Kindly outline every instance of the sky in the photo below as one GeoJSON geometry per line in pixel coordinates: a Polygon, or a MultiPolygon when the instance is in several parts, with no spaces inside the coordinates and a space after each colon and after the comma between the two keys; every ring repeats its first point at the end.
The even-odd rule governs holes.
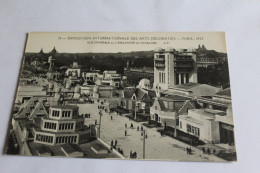
{"type": "Polygon", "coordinates": [[[59,53],[86,53],[90,52],[97,53],[112,53],[121,52],[142,51],[146,51],[153,50],[158,47],[160,47],[164,49],[170,47],[177,49],[182,49],[197,48],[199,44],[202,45],[203,43],[208,50],[214,50],[226,53],[226,49],[225,32],[84,32],[86,33],[80,32],[76,33],[70,32],[32,32],[28,34],[26,49],[25,52],[39,52],[42,48],[45,53],[52,51],[51,50],[55,47],[59,53]]]}

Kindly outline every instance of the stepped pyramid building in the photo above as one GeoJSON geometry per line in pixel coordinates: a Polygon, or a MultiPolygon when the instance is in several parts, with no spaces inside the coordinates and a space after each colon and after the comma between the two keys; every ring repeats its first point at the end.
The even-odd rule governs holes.
{"type": "Polygon", "coordinates": [[[91,128],[84,126],[84,117],[78,115],[78,108],[77,106],[69,105],[57,105],[55,106],[50,107],[48,116],[44,117],[42,117],[40,123],[36,126],[34,127],[33,131],[35,135],[34,136],[34,142],[49,145],[56,145],[69,143],[76,144],[85,143],[92,134],[91,132],[91,128]]]}

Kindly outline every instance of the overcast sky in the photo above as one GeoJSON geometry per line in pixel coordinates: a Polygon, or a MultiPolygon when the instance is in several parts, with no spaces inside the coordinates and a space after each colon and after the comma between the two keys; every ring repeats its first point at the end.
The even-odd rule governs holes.
{"type": "Polygon", "coordinates": [[[204,44],[207,49],[226,53],[225,33],[221,32],[195,32],[191,33],[185,32],[179,33],[161,32],[145,32],[135,33],[127,32],[129,33],[117,32],[99,32],[73,33],[69,33],[64,32],[58,33],[40,33],[34,32],[28,34],[28,38],[26,48],[26,52],[38,52],[42,49],[46,53],[51,51],[54,46],[59,53],[85,53],[89,52],[102,53],[109,53],[138,51],[142,51],[153,50],[157,47],[165,48],[170,47],[177,49],[183,48],[184,49],[193,48],[197,48],[200,43],[200,45],[204,44]]]}

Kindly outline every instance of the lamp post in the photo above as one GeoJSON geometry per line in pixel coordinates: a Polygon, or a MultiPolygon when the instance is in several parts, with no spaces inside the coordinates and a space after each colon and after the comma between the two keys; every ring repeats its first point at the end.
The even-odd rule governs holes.
{"type": "Polygon", "coordinates": [[[146,134],[146,130],[143,130],[143,159],[145,159],[145,142],[146,134]]]}
{"type": "Polygon", "coordinates": [[[99,131],[98,135],[99,133],[99,137],[100,139],[100,135],[101,123],[101,117],[103,114],[102,115],[102,110],[100,110],[99,115],[100,115],[99,124],[99,131]]]}

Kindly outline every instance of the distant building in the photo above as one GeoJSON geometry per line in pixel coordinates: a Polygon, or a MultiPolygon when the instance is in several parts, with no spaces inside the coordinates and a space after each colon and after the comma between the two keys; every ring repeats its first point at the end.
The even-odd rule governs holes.
{"type": "Polygon", "coordinates": [[[90,96],[92,98],[107,98],[114,97],[116,95],[115,91],[115,87],[113,86],[109,86],[99,85],[101,86],[95,85],[89,85],[83,84],[81,87],[81,94],[85,94],[90,96]]]}
{"type": "Polygon", "coordinates": [[[35,85],[22,85],[18,87],[17,94],[15,102],[18,103],[22,103],[26,102],[32,98],[32,97],[37,96],[46,96],[47,94],[47,92],[44,87],[35,85]]]}
{"type": "Polygon", "coordinates": [[[38,59],[40,58],[36,58],[31,64],[33,67],[38,68],[42,65],[42,62],[38,59]]]}
{"type": "Polygon", "coordinates": [[[137,85],[140,80],[144,78],[146,78],[150,80],[152,85],[154,81],[154,68],[149,67],[137,68],[131,67],[127,67],[125,68],[124,69],[124,75],[125,75],[127,79],[127,83],[131,85],[137,85]]]}
{"type": "MultiPolygon", "coordinates": [[[[47,75],[47,79],[52,80],[59,80],[61,77],[61,73],[53,70],[54,68],[54,64],[55,58],[54,60],[53,56],[49,56],[48,61],[49,65],[49,69],[46,75],[47,75]]],[[[53,55],[57,53],[54,52],[56,52],[55,47],[53,51],[52,50],[53,54],[52,52],[53,55]]]]}
{"type": "Polygon", "coordinates": [[[172,48],[162,49],[163,48],[158,48],[154,50],[154,83],[153,87],[162,90],[166,90],[171,86],[183,84],[188,83],[197,83],[198,79],[197,78],[197,65],[196,50],[194,49],[184,49],[176,50],[172,48]]]}
{"type": "Polygon", "coordinates": [[[96,81],[96,84],[99,85],[113,86],[119,88],[120,86],[124,86],[126,82],[126,79],[115,71],[104,71],[102,76],[101,74],[96,81]]]}
{"type": "Polygon", "coordinates": [[[122,92],[121,96],[120,97],[120,106],[125,109],[129,111],[135,112],[135,111],[139,112],[148,113],[150,112],[150,107],[153,103],[153,100],[155,96],[156,98],[156,94],[154,90],[141,88],[130,87],[126,87],[122,92]]]}
{"type": "Polygon", "coordinates": [[[78,62],[73,62],[72,66],[66,70],[65,74],[67,78],[64,79],[64,81],[65,85],[69,84],[73,86],[75,86],[81,82],[82,72],[83,72],[82,67],[83,66],[78,65],[78,62]]]}
{"type": "Polygon", "coordinates": [[[100,75],[99,76],[99,72],[82,72],[82,76],[85,80],[86,81],[90,81],[94,82],[98,79],[100,75]]]}
{"type": "Polygon", "coordinates": [[[219,62],[217,58],[210,58],[205,56],[207,55],[201,55],[201,56],[197,58],[197,67],[207,67],[209,66],[218,64],[219,62]]]}

